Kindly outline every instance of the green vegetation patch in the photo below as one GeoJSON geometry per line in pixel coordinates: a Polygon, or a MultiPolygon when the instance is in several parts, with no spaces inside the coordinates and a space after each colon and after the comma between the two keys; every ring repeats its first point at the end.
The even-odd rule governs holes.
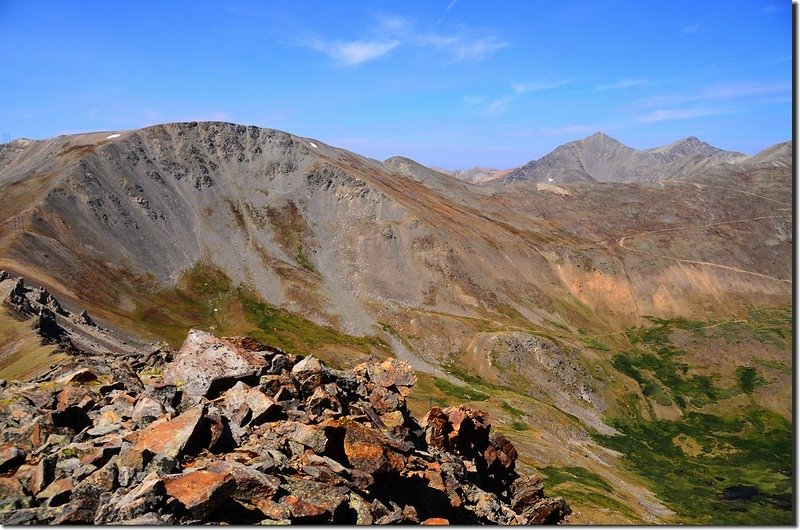
{"type": "Polygon", "coordinates": [[[644,394],[655,399],[659,404],[666,405],[676,404],[682,408],[686,408],[688,404],[699,407],[718,400],[718,391],[714,386],[711,376],[697,375],[689,375],[689,366],[679,360],[683,352],[667,347],[661,347],[656,354],[634,348],[630,351],[619,353],[612,358],[612,363],[615,368],[638,382],[644,394]]]}
{"type": "Polygon", "coordinates": [[[614,490],[607,481],[600,476],[586,469],[579,467],[546,467],[539,470],[546,476],[545,484],[549,487],[553,487],[567,482],[571,482],[609,492],[614,490]]]}
{"type": "Polygon", "coordinates": [[[310,354],[323,345],[345,345],[368,353],[373,348],[388,350],[388,346],[382,339],[372,336],[358,337],[343,333],[332,327],[318,324],[286,310],[269,304],[260,300],[255,294],[245,288],[238,288],[239,299],[244,307],[246,318],[257,326],[258,330],[251,332],[251,336],[263,342],[304,354],[310,354]]]}
{"type": "Polygon", "coordinates": [[[626,331],[626,336],[632,344],[642,343],[655,346],[663,346],[670,343],[670,335],[676,329],[680,329],[690,331],[698,336],[705,336],[705,328],[710,324],[702,321],[695,321],[683,318],[666,319],[662,319],[651,317],[647,317],[655,326],[643,326],[626,331]]]}
{"type": "Polygon", "coordinates": [[[675,511],[682,522],[712,524],[791,524],[793,515],[780,501],[792,492],[791,472],[792,464],[791,425],[781,415],[756,407],[751,407],[740,418],[723,418],[713,415],[690,412],[679,421],[643,421],[635,415],[612,422],[612,426],[624,434],[620,436],[593,435],[599,443],[625,454],[630,468],[638,474],[651,480],[652,490],[675,511]],[[703,452],[696,456],[689,456],[673,440],[688,436],[695,440],[703,452]],[[747,486],[757,493],[748,500],[737,499],[729,494],[740,486],[747,486]]]}
{"type": "Polygon", "coordinates": [[[435,386],[444,393],[463,401],[486,401],[489,397],[489,395],[467,386],[462,387],[462,386],[455,385],[446,380],[437,378],[435,381],[435,386]]]}
{"type": "Polygon", "coordinates": [[[582,339],[582,342],[587,346],[593,349],[601,351],[611,351],[611,347],[603,342],[591,337],[582,339]]]}
{"type": "Polygon", "coordinates": [[[314,266],[310,261],[306,255],[301,243],[298,243],[295,256],[295,261],[304,269],[312,273],[318,274],[318,272],[314,266]]]}
{"type": "Polygon", "coordinates": [[[708,330],[710,336],[736,344],[748,342],[757,342],[770,345],[785,351],[790,351],[792,347],[792,307],[756,308],[751,305],[748,309],[748,314],[746,319],[721,323],[708,330]]]}
{"type": "Polygon", "coordinates": [[[245,334],[269,344],[301,354],[318,353],[319,348],[326,345],[344,346],[366,353],[376,350],[387,354],[390,348],[382,339],[372,336],[357,337],[341,332],[332,327],[320,324],[263,301],[254,291],[244,286],[234,286],[231,280],[218,268],[201,263],[184,273],[177,286],[173,289],[159,291],[138,304],[131,317],[153,334],[166,340],[174,346],[180,345],[191,327],[210,330],[219,335],[245,334]]]}
{"type": "Polygon", "coordinates": [[[756,369],[752,367],[745,367],[741,366],[736,368],[736,376],[739,387],[743,392],[749,395],[753,393],[754,389],[758,386],[764,385],[766,382],[758,373],[756,369]]]}
{"type": "Polygon", "coordinates": [[[506,401],[503,401],[501,406],[503,410],[507,412],[516,418],[520,418],[524,417],[525,413],[521,410],[516,408],[506,401]]]}
{"type": "Polygon", "coordinates": [[[760,407],[752,399],[732,410],[704,406],[735,395],[750,394],[766,381],[755,367],[741,366],[735,370],[736,383],[728,388],[720,387],[718,375],[696,375],[684,360],[686,353],[671,344],[672,330],[682,329],[715,341],[742,341],[791,348],[791,337],[786,334],[790,312],[779,310],[756,310],[751,308],[749,322],[709,324],[682,319],[663,320],[652,319],[653,325],[626,331],[633,347],[612,357],[613,366],[636,381],[654,419],[652,403],[664,405],[675,404],[681,408],[682,416],[678,420],[646,419],[641,414],[642,396],[630,393],[619,399],[625,414],[609,421],[622,436],[593,434],[597,442],[624,454],[630,470],[649,480],[651,489],[674,511],[679,522],[699,524],[790,524],[793,519],[789,500],[792,495],[792,425],[780,414],[760,407]]]}
{"type": "Polygon", "coordinates": [[[570,502],[581,502],[593,507],[602,508],[617,512],[633,522],[640,522],[640,519],[632,509],[623,502],[613,496],[613,488],[607,481],[600,476],[588,470],[578,467],[549,467],[539,469],[545,476],[545,491],[550,495],[559,495],[564,497],[570,502]]]}

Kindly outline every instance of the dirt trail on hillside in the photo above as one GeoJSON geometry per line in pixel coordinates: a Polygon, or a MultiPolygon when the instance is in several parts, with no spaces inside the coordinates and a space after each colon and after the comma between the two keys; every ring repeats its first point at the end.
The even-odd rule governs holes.
{"type": "MultiPolygon", "coordinates": [[[[785,215],[765,216],[744,219],[711,223],[704,225],[674,227],[656,230],[639,232],[620,238],[616,243],[623,249],[645,255],[674,260],[680,263],[685,263],[699,265],[712,266],[745,274],[747,274],[791,284],[792,281],[734,267],[711,262],[684,259],[671,256],[653,253],[630,247],[624,244],[627,239],[643,235],[681,230],[688,228],[706,228],[716,226],[746,222],[764,219],[772,219],[785,217],[785,215]]],[[[715,188],[755,197],[772,202],[791,207],[791,204],[743,190],[739,190],[710,185],[695,183],[689,183],[698,188],[715,188]]]]}
{"type": "Polygon", "coordinates": [[[744,219],[711,223],[703,225],[682,226],[656,230],[639,232],[620,238],[617,243],[623,249],[649,256],[673,260],[680,263],[684,263],[717,267],[732,271],[787,283],[792,283],[792,281],[738,268],[711,262],[685,259],[672,256],[653,253],[630,247],[625,244],[626,240],[637,236],[681,230],[689,228],[706,228],[716,226],[746,222],[765,219],[783,218],[786,215],[778,215],[776,216],[762,216],[744,219]]]}

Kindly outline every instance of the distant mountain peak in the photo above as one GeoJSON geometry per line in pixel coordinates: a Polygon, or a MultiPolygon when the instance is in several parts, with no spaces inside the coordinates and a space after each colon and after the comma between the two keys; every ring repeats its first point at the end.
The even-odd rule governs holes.
{"type": "Polygon", "coordinates": [[[665,179],[680,178],[689,174],[699,168],[724,162],[738,162],[746,158],[744,154],[720,149],[692,136],[656,148],[641,150],[630,147],[603,132],[599,131],[583,139],[560,146],[545,156],[510,171],[508,175],[497,181],[500,186],[517,181],[554,182],[564,183],[582,181],[623,182],[657,181],[665,179]]]}
{"type": "Polygon", "coordinates": [[[615,138],[601,131],[598,131],[578,142],[588,144],[604,143],[602,144],[611,144],[617,146],[622,146],[627,147],[627,146],[615,138]]]}
{"type": "Polygon", "coordinates": [[[585,140],[600,139],[609,139],[614,140],[614,138],[601,131],[598,131],[583,139],[585,140]]]}

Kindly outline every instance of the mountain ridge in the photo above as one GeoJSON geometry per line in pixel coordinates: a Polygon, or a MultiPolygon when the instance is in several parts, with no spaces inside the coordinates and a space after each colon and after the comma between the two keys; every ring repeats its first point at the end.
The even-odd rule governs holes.
{"type": "Polygon", "coordinates": [[[491,185],[505,185],[515,182],[523,181],[567,183],[593,180],[603,182],[650,182],[684,177],[701,170],[725,162],[740,162],[749,157],[741,153],[726,151],[712,146],[694,137],[689,137],[660,147],[643,150],[634,149],[604,133],[598,132],[585,138],[562,145],[542,157],[512,170],[500,180],[493,181],[491,185]]]}
{"type": "MultiPolygon", "coordinates": [[[[282,346],[317,352],[344,367],[391,354],[409,362],[421,377],[419,407],[427,400],[470,396],[506,422],[507,432],[531,466],[572,466],[577,460],[612,483],[613,499],[636,507],[610,521],[662,520],[668,512],[590,434],[614,437],[632,406],[622,398],[635,393],[642,417],[673,422],[698,410],[689,398],[664,396],[676,379],[659,382],[631,378],[645,371],[620,372],[620,357],[635,350],[631,331],[689,318],[699,327],[751,320],[752,308],[785,307],[791,297],[791,144],[780,144],[741,162],[712,163],[716,155],[683,155],[680,177],[653,182],[597,182],[590,176],[602,160],[583,158],[581,148],[607,149],[624,162],[632,154],[610,137],[599,134],[563,147],[551,166],[574,180],[543,187],[531,179],[508,185],[475,185],[400,156],[381,161],[281,131],[219,122],[188,122],[120,132],[89,133],[0,147],[0,209],[8,215],[0,227],[0,266],[90,310],[95,321],[152,339],[175,341],[193,327],[216,328],[227,335],[265,335],[282,346]],[[559,166],[561,155],[579,165],[559,166]],[[653,384],[663,391],[655,402],[653,384]]],[[[773,362],[768,384],[753,393],[754,402],[784,415],[785,375],[780,369],[783,350],[759,343],[751,349],[726,343],[731,361],[718,369],[705,364],[706,344],[686,354],[685,362],[717,386],[736,378],[732,371],[750,362],[753,350],[773,362]]],[[[583,512],[603,520],[602,510],[584,503],[583,512]]],[[[2,314],[4,328],[30,333],[2,314]]],[[[687,374],[681,392],[695,383],[687,374]]]]}

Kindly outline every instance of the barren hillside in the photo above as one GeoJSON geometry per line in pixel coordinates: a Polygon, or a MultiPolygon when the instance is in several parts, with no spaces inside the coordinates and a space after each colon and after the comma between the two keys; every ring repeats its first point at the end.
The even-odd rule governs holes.
{"type": "MultiPolygon", "coordinates": [[[[602,134],[568,144],[496,181],[506,185],[476,186],[398,156],[383,162],[280,131],[215,122],[165,124],[140,130],[72,135],[41,141],[16,141],[0,146],[0,266],[52,291],[69,307],[87,309],[107,326],[176,345],[191,327],[215,328],[229,334],[250,334],[319,355],[342,366],[386,355],[401,357],[423,375],[409,406],[423,408],[426,400],[484,396],[488,410],[504,417],[527,466],[562,468],[578,457],[607,483],[611,500],[636,505],[629,513],[618,507],[609,521],[661,521],[671,513],[590,432],[609,437],[630,427],[615,422],[635,394],[645,419],[678,421],[704,406],[679,396],[687,389],[651,367],[632,372],[620,357],[635,351],[633,331],[691,320],[696,327],[670,329],[659,349],[682,342],[688,361],[680,378],[706,377],[734,393],[714,393],[732,412],[743,406],[743,393],[734,391],[736,366],[748,367],[761,354],[779,368],[761,376],[765,384],[747,397],[756,405],[788,419],[790,412],[778,402],[790,396],[791,380],[784,370],[786,342],[773,343],[748,327],[735,347],[726,350],[731,365],[717,369],[707,358],[730,338],[677,333],[727,322],[759,322],[752,311],[788,307],[791,302],[791,147],[782,144],[753,157],[717,150],[693,138],[651,151],[635,151],[602,134]],[[667,397],[652,398],[655,387],[667,397]]],[[[599,514],[602,502],[585,499],[586,513],[599,514]]]]}

